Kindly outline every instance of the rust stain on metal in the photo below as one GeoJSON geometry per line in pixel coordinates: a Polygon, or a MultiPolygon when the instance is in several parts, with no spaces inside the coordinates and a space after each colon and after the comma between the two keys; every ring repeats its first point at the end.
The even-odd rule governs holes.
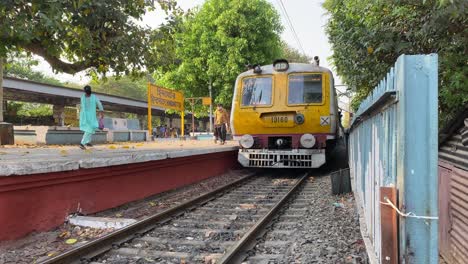
{"type": "MultiPolygon", "coordinates": [[[[397,214],[394,209],[387,205],[381,204],[381,237],[382,241],[381,248],[381,263],[388,264],[398,264],[398,231],[397,214]]],[[[392,187],[380,187],[380,201],[385,203],[387,197],[393,204],[397,205],[397,193],[396,188],[392,187]]]]}
{"type": "Polygon", "coordinates": [[[451,171],[451,170],[443,167],[439,163],[439,192],[438,190],[439,196],[439,246],[440,254],[445,258],[450,258],[450,232],[452,224],[451,222],[450,197],[451,171]]]}

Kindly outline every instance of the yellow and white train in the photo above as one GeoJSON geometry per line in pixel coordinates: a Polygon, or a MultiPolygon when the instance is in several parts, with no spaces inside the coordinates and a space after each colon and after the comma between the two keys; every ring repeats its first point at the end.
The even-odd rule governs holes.
{"type": "Polygon", "coordinates": [[[240,144],[238,159],[242,166],[247,167],[280,168],[317,168],[325,164],[335,145],[340,133],[340,124],[336,91],[335,93],[333,74],[329,69],[319,66],[318,57],[315,57],[315,64],[289,63],[285,60],[277,60],[272,65],[256,66],[238,76],[236,81],[232,105],[231,123],[232,133],[235,139],[239,140],[240,144]]]}

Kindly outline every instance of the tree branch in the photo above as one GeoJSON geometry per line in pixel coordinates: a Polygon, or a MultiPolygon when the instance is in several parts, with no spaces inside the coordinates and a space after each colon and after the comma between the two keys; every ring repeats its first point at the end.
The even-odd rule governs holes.
{"type": "Polygon", "coordinates": [[[68,63],[61,60],[55,56],[49,54],[46,49],[39,44],[34,42],[24,46],[26,50],[42,57],[51,65],[53,69],[66,73],[70,74],[74,74],[78,72],[82,71],[94,66],[92,62],[88,60],[78,62],[74,63],[68,63]]]}

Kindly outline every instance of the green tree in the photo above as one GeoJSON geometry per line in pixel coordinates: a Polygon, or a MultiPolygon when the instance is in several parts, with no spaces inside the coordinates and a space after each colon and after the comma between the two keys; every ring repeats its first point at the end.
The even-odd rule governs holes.
{"type": "Polygon", "coordinates": [[[359,104],[378,83],[401,54],[439,53],[439,102],[441,122],[443,122],[459,109],[468,103],[468,44],[468,2],[464,0],[442,1],[433,0],[419,1],[404,0],[400,1],[343,0],[326,0],[324,6],[331,16],[326,28],[333,51],[332,59],[338,73],[344,82],[356,92],[352,107],[356,108],[359,104]]]}
{"type": "Polygon", "coordinates": [[[296,49],[287,44],[286,42],[282,41],[282,57],[290,62],[297,63],[310,63],[313,59],[305,54],[303,54],[296,49]]]}
{"type": "Polygon", "coordinates": [[[52,116],[53,112],[52,107],[53,109],[52,105],[45,104],[31,103],[23,103],[23,105],[18,110],[17,114],[20,116],[32,117],[47,116],[52,116]]]}
{"type": "Polygon", "coordinates": [[[234,83],[237,75],[245,70],[245,64],[268,64],[281,55],[281,43],[279,35],[282,30],[279,16],[273,6],[265,0],[207,0],[199,9],[184,17],[181,32],[176,34],[176,56],[180,59],[181,63],[177,68],[161,76],[156,76],[157,81],[165,86],[183,90],[186,96],[207,96],[209,83],[212,82],[213,88],[213,97],[218,102],[227,106],[231,104],[234,83]]]}
{"type": "MultiPolygon", "coordinates": [[[[37,65],[38,61],[22,53],[15,53],[9,55],[6,61],[4,72],[5,76],[13,77],[55,85],[63,86],[64,84],[58,80],[52,77],[46,76],[42,73],[33,70],[32,67],[37,65]]],[[[7,107],[7,111],[11,115],[16,114],[20,116],[31,117],[52,116],[52,106],[47,104],[20,102],[9,101],[7,107]]]]}
{"type": "Polygon", "coordinates": [[[33,70],[32,67],[38,65],[38,61],[24,54],[18,53],[14,53],[16,54],[8,56],[4,69],[4,76],[14,77],[22,79],[55,85],[63,86],[64,84],[58,80],[52,77],[46,76],[43,73],[33,70]]]}
{"type": "MultiPolygon", "coordinates": [[[[16,51],[24,51],[42,56],[55,70],[72,74],[92,67],[95,72],[104,74],[110,70],[117,74],[136,74],[142,70],[148,65],[155,65],[149,46],[153,43],[151,37],[151,30],[137,25],[135,21],[141,19],[147,10],[156,8],[153,0],[110,0],[106,1],[78,0],[35,1],[29,0],[7,0],[0,2],[0,52],[0,65],[1,67],[7,54],[16,51]]],[[[175,0],[155,0],[163,10],[172,10],[175,6],[175,0]]],[[[0,90],[0,106],[3,101],[2,92],[0,90]]],[[[0,123],[3,119],[2,113],[0,114],[0,123]]]]}
{"type": "MultiPolygon", "coordinates": [[[[176,33],[181,32],[182,24],[184,17],[190,13],[185,14],[180,8],[176,8],[166,19],[166,21],[150,33],[151,44],[148,48],[153,57],[152,61],[156,63],[147,66],[150,70],[155,72],[154,75],[159,76],[158,79],[166,72],[176,69],[180,62],[176,55],[176,44],[175,37],[176,33]]],[[[94,91],[104,93],[131,98],[141,100],[147,100],[147,78],[137,76],[126,75],[122,76],[117,76],[98,78],[94,78],[90,83],[94,91]]]]}
{"type": "Polygon", "coordinates": [[[135,78],[128,76],[124,76],[120,77],[110,77],[105,80],[93,80],[90,84],[94,92],[99,92],[109,94],[146,101],[147,99],[147,83],[146,79],[142,78],[135,78]]]}

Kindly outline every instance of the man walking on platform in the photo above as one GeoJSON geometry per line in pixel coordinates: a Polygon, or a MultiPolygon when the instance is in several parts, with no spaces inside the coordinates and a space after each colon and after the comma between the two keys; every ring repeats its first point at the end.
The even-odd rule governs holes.
{"type": "Polygon", "coordinates": [[[96,115],[96,106],[100,111],[100,115],[102,116],[103,107],[99,99],[93,94],[89,85],[85,85],[84,90],[85,94],[81,98],[80,113],[80,117],[79,121],[80,125],[80,130],[84,132],[83,138],[82,138],[80,146],[81,149],[86,149],[85,145],[86,146],[93,146],[90,144],[92,136],[99,127],[98,122],[96,115]]]}
{"type": "Polygon", "coordinates": [[[228,121],[228,116],[227,111],[223,108],[221,104],[218,104],[215,113],[215,142],[216,144],[219,137],[221,145],[225,144],[226,138],[226,130],[229,126],[228,121]]]}

